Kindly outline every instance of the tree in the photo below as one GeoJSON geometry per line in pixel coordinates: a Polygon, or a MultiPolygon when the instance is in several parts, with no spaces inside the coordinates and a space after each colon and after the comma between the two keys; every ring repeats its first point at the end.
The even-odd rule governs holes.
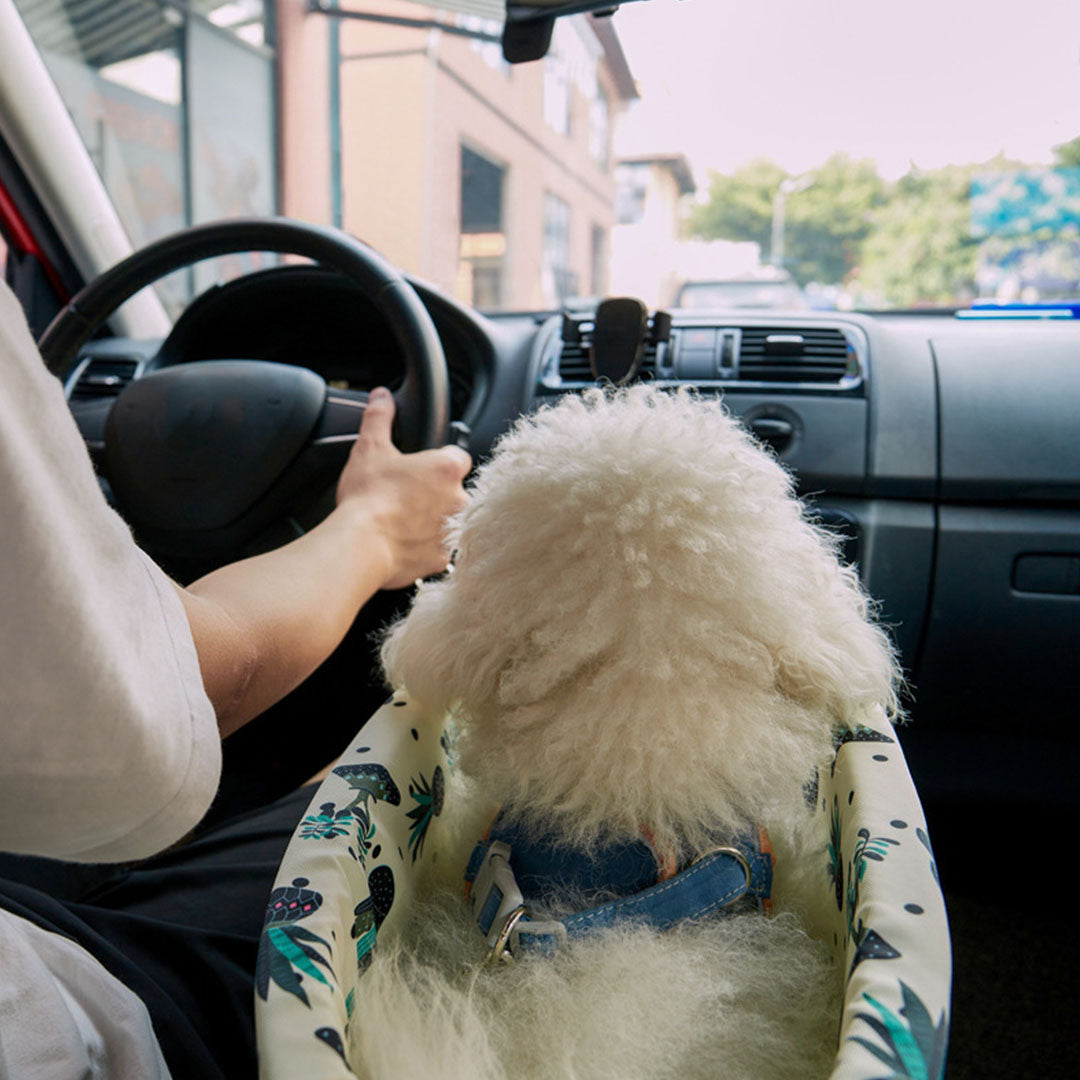
{"type": "Polygon", "coordinates": [[[812,185],[788,199],[785,250],[785,265],[802,285],[813,280],[823,284],[840,284],[858,264],[863,243],[870,232],[873,212],[886,201],[886,185],[879,175],[874,161],[853,159],[838,152],[810,173],[812,185]]]}
{"type": "Polygon", "coordinates": [[[989,165],[949,166],[931,171],[912,170],[895,184],[888,199],[872,216],[871,231],[862,249],[858,280],[861,303],[870,306],[894,306],[907,307],[952,305],[974,296],[978,241],[971,235],[970,192],[973,175],[987,169],[989,165]]]}
{"type": "Polygon", "coordinates": [[[1066,167],[1071,168],[1080,167],[1080,135],[1070,140],[1054,147],[1056,160],[1055,167],[1066,167]]]}
{"type": "MultiPolygon", "coordinates": [[[[808,185],[786,197],[784,265],[802,285],[810,281],[838,284],[857,263],[859,249],[868,231],[871,212],[885,200],[885,186],[871,160],[857,160],[837,152],[817,168],[804,175],[808,185]]],[[[770,255],[774,205],[781,184],[790,174],[769,159],[756,159],[731,174],[712,173],[708,202],[697,209],[691,220],[691,230],[700,238],[756,241],[770,255]]]]}
{"type": "Polygon", "coordinates": [[[781,183],[788,175],[779,165],[767,159],[755,159],[729,175],[712,172],[710,176],[709,201],[695,209],[690,222],[692,234],[703,239],[722,239],[740,241],[754,241],[760,245],[763,257],[769,250],[774,197],[781,183]]]}

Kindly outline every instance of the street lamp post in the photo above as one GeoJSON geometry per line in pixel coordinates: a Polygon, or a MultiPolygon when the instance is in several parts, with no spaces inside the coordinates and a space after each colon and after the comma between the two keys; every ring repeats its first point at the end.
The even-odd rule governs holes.
{"type": "Polygon", "coordinates": [[[798,177],[787,177],[780,182],[773,201],[770,253],[770,263],[778,269],[783,268],[784,256],[784,238],[786,214],[786,204],[788,196],[809,188],[815,182],[811,174],[805,174],[798,177]]]}

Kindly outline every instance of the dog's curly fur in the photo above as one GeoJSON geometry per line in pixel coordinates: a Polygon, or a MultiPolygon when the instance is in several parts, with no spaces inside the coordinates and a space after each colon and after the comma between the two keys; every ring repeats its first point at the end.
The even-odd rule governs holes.
{"type": "Polygon", "coordinates": [[[636,838],[644,829],[667,850],[700,849],[715,836],[757,822],[784,829],[801,807],[800,792],[815,766],[829,759],[836,730],[853,725],[873,707],[897,714],[898,667],[887,635],[868,619],[868,602],[853,569],[838,564],[835,538],[807,517],[783,468],[741,429],[718,400],[639,387],[571,396],[518,422],[475,477],[472,500],[450,529],[457,556],[455,573],[420,587],[409,615],[389,631],[382,657],[389,679],[428,709],[455,716],[461,729],[461,767],[509,812],[583,848],[598,840],[636,838]]]}
{"type": "Polygon", "coordinates": [[[461,871],[440,860],[432,892],[403,939],[381,942],[368,975],[364,1023],[353,1027],[353,1057],[372,1078],[435,1074],[449,1078],[738,1077],[801,1080],[828,1075],[834,1052],[841,981],[824,945],[805,931],[802,885],[824,862],[790,853],[815,842],[801,830],[811,819],[801,790],[816,766],[829,761],[835,735],[874,709],[897,713],[898,670],[888,637],[868,619],[868,602],[853,571],[838,564],[835,539],[807,518],[783,469],[736,424],[717,400],[637,388],[572,396],[519,422],[475,477],[472,501],[452,525],[455,573],[420,587],[411,611],[384,639],[383,658],[389,680],[431,713],[456,718],[461,767],[450,779],[441,829],[461,829],[465,855],[483,827],[470,818],[491,803],[575,847],[647,834],[660,848],[686,855],[751,822],[767,824],[779,851],[774,891],[780,916],[736,915],[685,924],[663,935],[635,924],[565,944],[554,957],[528,956],[509,971],[479,968],[484,943],[463,911],[461,871]]]}
{"type": "Polygon", "coordinates": [[[416,932],[405,941],[381,945],[366,976],[362,1020],[351,1027],[351,1060],[359,1075],[379,1080],[437,1076],[440,1080],[738,1080],[825,1080],[834,1062],[841,983],[821,944],[809,939],[794,916],[741,915],[684,924],[664,934],[633,927],[575,941],[552,956],[532,956],[505,968],[480,968],[481,937],[462,923],[460,897],[440,896],[418,907],[416,932]]]}

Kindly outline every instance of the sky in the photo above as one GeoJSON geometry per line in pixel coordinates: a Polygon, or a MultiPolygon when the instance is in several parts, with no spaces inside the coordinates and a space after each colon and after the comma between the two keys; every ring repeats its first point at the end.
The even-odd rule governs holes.
{"type": "Polygon", "coordinates": [[[914,165],[924,168],[985,160],[1000,152],[1032,164],[1051,161],[1052,146],[1080,135],[1080,0],[906,0],[901,5],[894,0],[635,0],[620,7],[614,23],[643,97],[616,137],[620,155],[681,151],[688,156],[701,185],[709,168],[728,171],[754,157],[768,156],[795,174],[814,168],[835,150],[875,160],[882,175],[893,180],[914,165]]]}

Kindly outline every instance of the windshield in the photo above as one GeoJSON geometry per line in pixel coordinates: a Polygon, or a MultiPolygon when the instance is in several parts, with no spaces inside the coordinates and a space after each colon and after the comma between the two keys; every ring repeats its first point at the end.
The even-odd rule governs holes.
{"type": "MultiPolygon", "coordinates": [[[[104,23],[93,4],[16,0],[136,246],[187,224],[233,215],[279,213],[344,227],[408,272],[483,310],[548,310],[611,294],[639,296],[651,305],[774,306],[826,309],[954,308],[980,300],[1038,302],[1080,298],[1080,6],[1072,0],[907,3],[901,19],[892,7],[847,0],[811,5],[799,0],[738,4],[722,0],[636,0],[606,19],[580,15],[559,20],[547,58],[510,67],[498,47],[500,0],[342,0],[342,4],[203,0],[177,5],[115,0],[104,23]]],[[[167,298],[175,310],[217,272],[198,270],[170,283],[167,298]]],[[[232,260],[226,274],[261,265],[257,257],[232,260]]]]}

